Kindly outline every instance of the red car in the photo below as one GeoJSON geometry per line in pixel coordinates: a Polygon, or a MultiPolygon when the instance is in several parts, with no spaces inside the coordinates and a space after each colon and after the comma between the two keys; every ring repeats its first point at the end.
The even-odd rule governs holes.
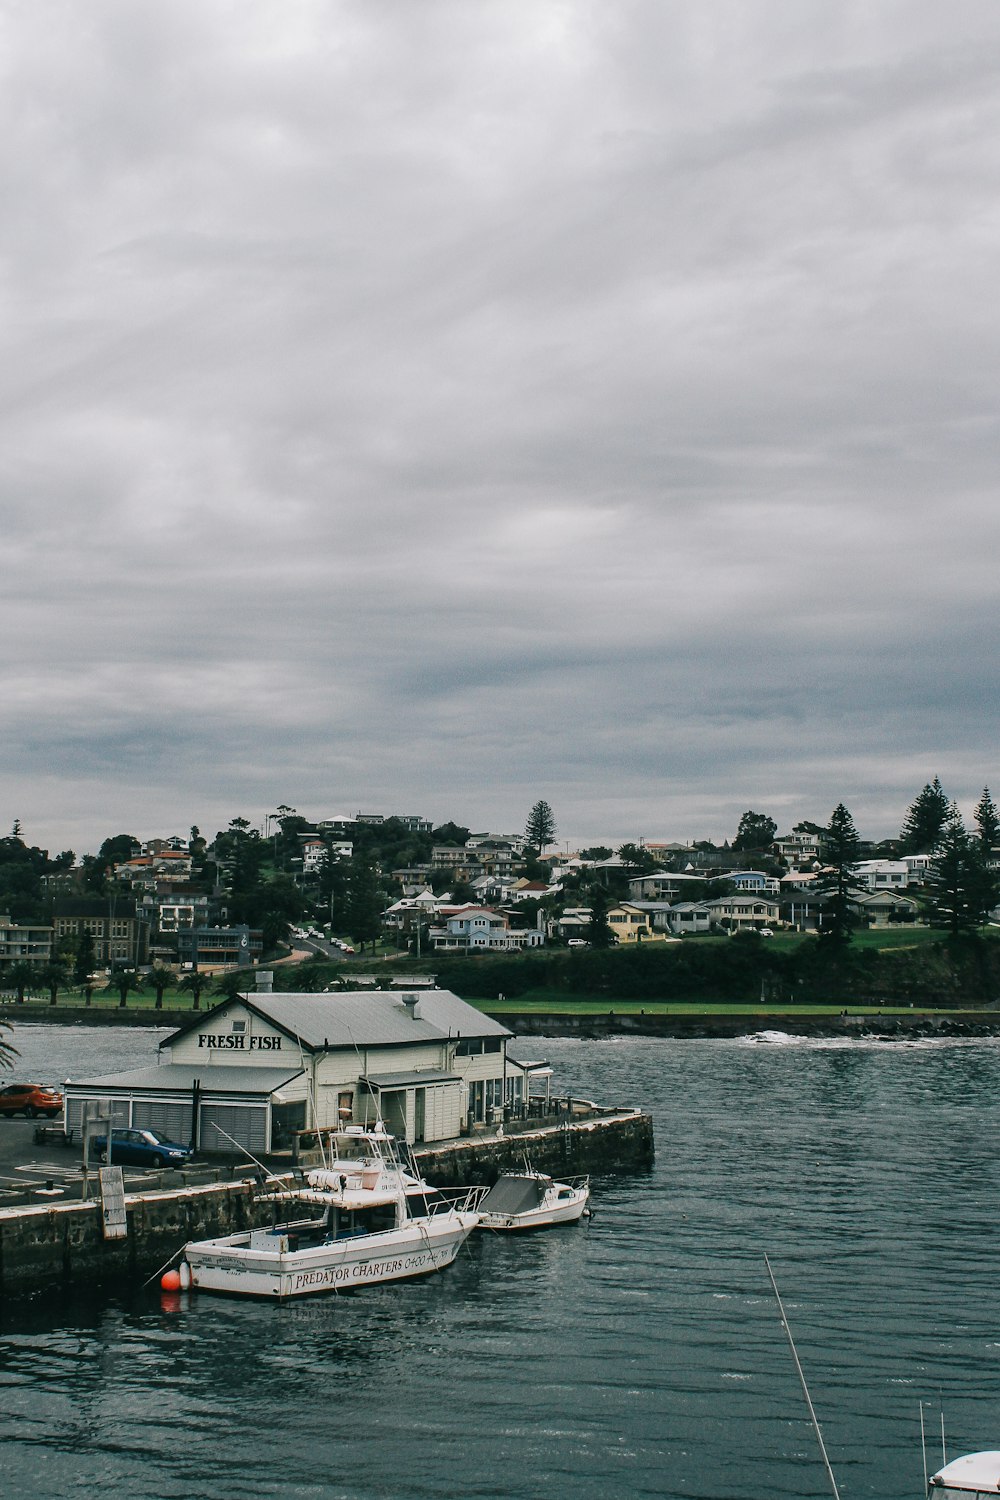
{"type": "Polygon", "coordinates": [[[21,1113],[30,1118],[42,1115],[53,1118],[62,1113],[63,1103],[62,1093],[46,1086],[30,1083],[20,1083],[6,1086],[0,1089],[0,1115],[9,1118],[16,1114],[21,1113]]]}

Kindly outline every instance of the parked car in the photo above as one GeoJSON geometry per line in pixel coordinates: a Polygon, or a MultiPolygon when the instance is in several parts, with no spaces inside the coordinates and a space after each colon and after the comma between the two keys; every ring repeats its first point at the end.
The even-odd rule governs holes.
{"type": "MultiPolygon", "coordinates": [[[[147,1129],[123,1129],[112,1130],[112,1164],[154,1167],[178,1167],[189,1161],[193,1154],[190,1148],[171,1141],[155,1131],[147,1129]]],[[[91,1137],[91,1145],[98,1160],[103,1162],[107,1155],[107,1135],[91,1137]]]]}
{"type": "Polygon", "coordinates": [[[0,1088],[0,1114],[8,1118],[18,1113],[22,1113],[30,1119],[41,1114],[53,1119],[63,1111],[63,1096],[59,1091],[49,1087],[33,1083],[16,1083],[0,1088]]]}

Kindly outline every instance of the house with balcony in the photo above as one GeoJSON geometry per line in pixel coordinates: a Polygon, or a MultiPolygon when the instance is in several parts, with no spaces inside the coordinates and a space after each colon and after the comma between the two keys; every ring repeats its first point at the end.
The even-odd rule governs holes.
{"type": "Polygon", "coordinates": [[[883,859],[875,859],[861,862],[853,866],[853,874],[870,890],[896,890],[905,889],[911,882],[911,869],[905,860],[895,861],[883,859]]]}
{"type": "Polygon", "coordinates": [[[821,856],[819,836],[805,832],[793,832],[774,839],[773,846],[779,859],[790,868],[799,868],[819,861],[821,856]]]}
{"type": "Polygon", "coordinates": [[[448,910],[441,925],[430,928],[428,945],[437,953],[456,953],[511,952],[542,946],[546,935],[539,929],[511,929],[507,915],[485,907],[467,906],[448,910]]]}
{"type": "Polygon", "coordinates": [[[713,921],[730,931],[758,930],[774,927],[780,920],[780,906],[777,898],[749,893],[739,893],[711,900],[708,904],[713,921]]]}

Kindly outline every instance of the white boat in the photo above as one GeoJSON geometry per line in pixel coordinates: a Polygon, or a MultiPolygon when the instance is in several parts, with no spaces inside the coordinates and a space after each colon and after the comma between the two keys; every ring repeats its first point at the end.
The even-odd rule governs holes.
{"type": "Polygon", "coordinates": [[[589,1177],[576,1177],[567,1182],[557,1181],[541,1172],[526,1170],[522,1173],[502,1174],[479,1203],[480,1227],[500,1231],[526,1230],[576,1222],[587,1212],[590,1195],[589,1177]]]}
{"type": "Polygon", "coordinates": [[[990,1450],[970,1454],[950,1461],[929,1479],[928,1500],[968,1500],[970,1496],[979,1496],[981,1500],[1000,1494],[1000,1451],[990,1450]]]}
{"type": "Polygon", "coordinates": [[[280,1300],[424,1275],[450,1264],[479,1220],[477,1206],[484,1190],[473,1188],[449,1197],[432,1189],[417,1175],[392,1137],[379,1125],[372,1128],[350,1126],[330,1136],[331,1155],[326,1167],[309,1172],[303,1184],[273,1194],[273,1201],[302,1212],[275,1226],[213,1239],[188,1242],[183,1253],[192,1288],[280,1300]]]}

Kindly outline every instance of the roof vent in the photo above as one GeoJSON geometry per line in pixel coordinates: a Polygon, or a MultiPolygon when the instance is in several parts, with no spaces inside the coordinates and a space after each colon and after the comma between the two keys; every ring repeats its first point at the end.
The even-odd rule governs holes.
{"type": "Polygon", "coordinates": [[[419,1008],[419,1003],[420,995],[410,993],[401,995],[401,1001],[410,1014],[412,1018],[416,1019],[420,1018],[419,1008]]]}

